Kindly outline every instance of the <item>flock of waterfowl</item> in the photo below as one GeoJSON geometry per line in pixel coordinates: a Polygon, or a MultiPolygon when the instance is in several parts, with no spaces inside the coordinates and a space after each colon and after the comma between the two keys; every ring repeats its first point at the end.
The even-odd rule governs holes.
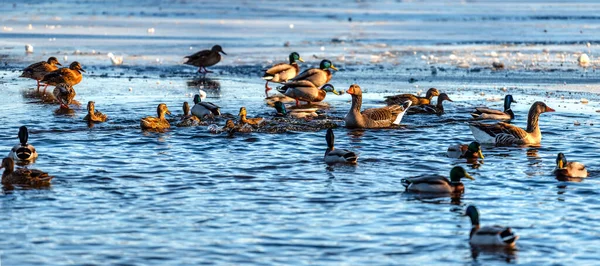
{"type": "MultiPolygon", "coordinates": [[[[272,119],[249,118],[245,107],[240,107],[238,124],[234,122],[234,117],[225,120],[225,126],[209,125],[208,130],[215,133],[224,132],[248,132],[268,125],[268,120],[285,119],[277,120],[276,124],[288,123],[297,125],[308,122],[316,116],[315,108],[300,105],[300,100],[309,104],[323,101],[327,93],[342,94],[329,83],[332,77],[331,70],[338,70],[330,60],[322,60],[318,67],[300,72],[299,62],[305,62],[297,52],[289,54],[289,62],[277,64],[264,71],[266,99],[271,99],[276,112],[272,119]],[[277,90],[282,94],[269,96],[269,82],[282,84],[277,90]],[[291,100],[296,105],[285,107],[285,99],[291,100]]],[[[538,122],[540,114],[555,111],[542,102],[535,102],[529,110],[526,130],[509,123],[515,117],[510,104],[516,102],[511,95],[505,95],[503,111],[480,107],[475,109],[472,115],[473,120],[500,120],[500,122],[491,124],[474,121],[468,124],[476,141],[466,145],[451,145],[447,151],[449,157],[476,161],[484,158],[480,143],[492,144],[496,146],[540,144],[542,137],[538,122]]],[[[384,97],[386,106],[362,110],[362,89],[354,83],[345,91],[353,98],[344,122],[347,128],[362,129],[388,128],[399,124],[405,114],[433,114],[440,115],[444,113],[443,101],[452,101],[446,93],[441,93],[435,88],[429,89],[424,97],[410,94],[403,94],[384,97]],[[432,97],[437,97],[437,104],[432,104],[432,97]]],[[[35,63],[24,69],[21,77],[36,79],[38,93],[41,87],[55,86],[53,94],[61,108],[68,108],[76,94],[73,87],[82,81],[82,66],[77,62],[72,62],[68,68],[57,68],[61,65],[55,57],[50,57],[47,61],[35,63]]],[[[48,185],[52,177],[43,171],[29,169],[25,166],[38,157],[37,151],[28,141],[28,129],[22,126],[17,134],[20,141],[3,160],[0,168],[4,168],[2,179],[3,185],[39,186],[48,185]],[[23,167],[15,169],[15,163],[23,167]]],[[[433,175],[406,178],[401,181],[408,191],[426,193],[444,193],[454,195],[465,192],[461,178],[473,179],[463,167],[457,166],[451,169],[449,177],[433,175]]],[[[513,246],[518,238],[508,227],[479,227],[479,214],[475,206],[469,206],[466,211],[473,225],[469,243],[476,245],[513,246]]],[[[187,101],[183,103],[183,113],[176,126],[207,125],[207,119],[213,121],[229,114],[221,114],[219,106],[205,101],[207,94],[200,90],[199,94],[194,96],[194,104],[191,108],[187,101]]],[[[334,147],[334,131],[330,126],[326,134],[327,147],[324,157],[325,164],[357,164],[358,156],[355,152],[334,147]]],[[[205,68],[217,64],[221,59],[221,53],[226,55],[221,46],[216,45],[210,50],[205,50],[186,57],[186,64],[198,67],[200,73],[211,73],[205,68]]],[[[565,178],[583,178],[588,176],[584,164],[567,161],[564,154],[558,153],[555,175],[565,178]]],[[[164,130],[171,126],[165,115],[172,115],[165,103],[157,105],[157,117],[140,118],[140,127],[145,130],[164,130]]],[[[90,123],[100,123],[107,121],[107,115],[95,110],[95,102],[89,101],[87,107],[88,114],[83,118],[90,123]]]]}

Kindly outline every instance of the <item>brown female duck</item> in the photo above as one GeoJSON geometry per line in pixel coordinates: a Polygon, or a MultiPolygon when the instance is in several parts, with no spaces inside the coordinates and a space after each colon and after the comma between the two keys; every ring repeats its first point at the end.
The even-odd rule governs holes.
{"type": "Polygon", "coordinates": [[[61,68],[45,75],[41,81],[42,83],[46,84],[44,91],[48,85],[55,86],[61,83],[65,83],[71,86],[73,86],[81,82],[82,78],[81,72],[85,72],[80,63],[75,61],[70,64],[69,68],[61,68]]]}
{"type": "Polygon", "coordinates": [[[149,116],[141,119],[140,125],[142,129],[150,129],[159,130],[171,128],[169,122],[165,119],[165,114],[167,114],[171,115],[171,113],[168,109],[166,104],[162,103],[158,105],[157,109],[157,113],[158,117],[153,117],[149,116]]]}
{"type": "Polygon", "coordinates": [[[308,81],[312,83],[316,88],[321,87],[326,84],[331,80],[332,75],[330,69],[339,70],[328,60],[322,60],[319,68],[315,68],[306,70],[300,74],[284,84],[287,85],[292,85],[296,82],[301,81],[308,81]]]}
{"type": "Polygon", "coordinates": [[[59,103],[61,108],[68,108],[68,106],[73,100],[76,95],[76,93],[73,87],[72,86],[65,83],[58,83],[53,91],[53,94],[56,99],[59,103]]]}
{"type": "Polygon", "coordinates": [[[7,185],[15,185],[36,186],[40,186],[49,185],[51,180],[53,177],[48,175],[48,173],[39,170],[24,168],[14,169],[14,161],[11,157],[7,157],[2,160],[0,169],[4,168],[4,172],[2,175],[2,184],[7,185]]]}
{"type": "Polygon", "coordinates": [[[221,61],[221,57],[220,53],[227,55],[222,49],[221,45],[214,45],[211,50],[203,50],[191,55],[184,57],[188,60],[184,64],[190,65],[194,66],[199,67],[198,72],[201,73],[212,73],[212,71],[208,71],[205,67],[213,66],[221,61]]]}
{"type": "Polygon", "coordinates": [[[276,64],[267,70],[265,72],[262,78],[265,80],[267,80],[265,86],[265,94],[268,98],[268,91],[272,89],[268,85],[269,82],[286,82],[290,79],[295,77],[301,71],[296,61],[304,62],[304,61],[297,52],[294,52],[289,55],[289,63],[282,63],[276,64]]]}
{"type": "Polygon", "coordinates": [[[239,114],[240,119],[239,121],[239,125],[243,125],[247,124],[254,125],[258,125],[263,122],[264,119],[259,117],[255,118],[247,118],[247,112],[245,107],[241,107],[238,116],[239,114]]]}
{"type": "Polygon", "coordinates": [[[59,62],[56,57],[49,57],[47,61],[43,61],[35,63],[23,69],[23,72],[20,77],[33,79],[37,81],[37,90],[39,91],[40,85],[41,87],[40,80],[47,74],[58,69],[56,65],[63,66],[59,62]]]}
{"type": "Polygon", "coordinates": [[[189,104],[186,100],[183,104],[182,108],[183,112],[183,117],[182,115],[181,120],[177,125],[179,127],[187,127],[196,126],[200,124],[200,119],[190,113],[190,108],[189,104]]]}
{"type": "Polygon", "coordinates": [[[420,97],[415,95],[409,94],[402,94],[391,96],[386,96],[385,102],[389,105],[398,104],[400,104],[408,100],[412,101],[412,106],[425,105],[429,104],[431,103],[431,99],[435,96],[440,96],[439,91],[435,88],[430,88],[426,93],[426,97],[420,97]]]}
{"type": "Polygon", "coordinates": [[[95,110],[95,102],[93,101],[89,101],[87,107],[88,114],[83,119],[89,122],[99,122],[97,123],[105,122],[107,119],[107,115],[104,114],[99,111],[95,110]]]}
{"type": "Polygon", "coordinates": [[[406,100],[405,105],[396,105],[367,109],[361,112],[362,98],[362,93],[361,89],[358,85],[354,84],[346,92],[352,96],[352,106],[345,118],[345,126],[348,128],[384,128],[389,127],[393,124],[399,124],[405,112],[411,104],[411,102],[406,100]]]}
{"type": "Polygon", "coordinates": [[[438,96],[437,100],[437,104],[435,105],[428,104],[412,107],[406,112],[409,114],[429,114],[442,115],[444,112],[443,102],[446,100],[452,102],[452,101],[446,93],[442,93],[438,96]]]}

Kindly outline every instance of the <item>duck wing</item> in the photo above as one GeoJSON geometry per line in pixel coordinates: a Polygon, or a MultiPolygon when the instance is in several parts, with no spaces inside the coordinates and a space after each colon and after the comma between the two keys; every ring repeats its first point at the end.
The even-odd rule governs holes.
{"type": "Polygon", "coordinates": [[[411,101],[413,106],[418,105],[418,99],[415,95],[409,94],[398,94],[400,95],[388,96],[383,97],[386,98],[385,101],[387,105],[399,104],[404,102],[408,100],[411,101]]]}
{"type": "Polygon", "coordinates": [[[217,116],[221,115],[220,114],[220,107],[210,102],[200,102],[199,104],[210,111],[212,113],[217,116]]]}
{"type": "Polygon", "coordinates": [[[191,55],[183,57],[189,59],[183,64],[193,65],[194,62],[201,60],[206,60],[210,56],[212,51],[210,50],[204,50],[200,51],[191,55]]]}
{"type": "Polygon", "coordinates": [[[39,170],[33,169],[24,168],[16,169],[13,173],[13,175],[21,177],[21,184],[34,185],[39,185],[47,183],[51,182],[50,181],[53,177],[48,175],[48,173],[39,170]]]}
{"type": "Polygon", "coordinates": [[[492,109],[485,107],[478,107],[476,108],[475,109],[475,113],[482,114],[493,114],[500,115],[504,115],[507,114],[500,110],[492,109]]]}

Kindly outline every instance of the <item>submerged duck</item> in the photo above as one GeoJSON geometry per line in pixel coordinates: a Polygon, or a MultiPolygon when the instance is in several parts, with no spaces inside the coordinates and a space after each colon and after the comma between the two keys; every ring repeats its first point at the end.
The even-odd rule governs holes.
{"type": "Polygon", "coordinates": [[[514,119],[514,114],[511,108],[511,103],[518,103],[513,99],[512,95],[506,95],[504,101],[504,110],[503,112],[499,110],[491,109],[484,107],[478,107],[475,112],[471,113],[473,119],[478,120],[504,120],[508,121],[514,119]]]}
{"type": "Polygon", "coordinates": [[[330,164],[342,163],[355,164],[357,163],[358,156],[353,152],[348,150],[342,149],[335,149],[334,146],[335,137],[332,128],[328,128],[326,135],[326,139],[328,147],[325,153],[324,158],[325,163],[330,164]]]}
{"type": "Polygon", "coordinates": [[[83,120],[85,120],[89,122],[99,122],[97,123],[105,122],[107,119],[107,115],[104,114],[99,111],[95,110],[95,102],[93,101],[89,101],[87,107],[88,114],[85,116],[83,120]]]}
{"type": "MultiPolygon", "coordinates": [[[[312,83],[316,88],[321,87],[326,84],[331,80],[332,75],[330,69],[338,70],[332,63],[331,61],[325,59],[321,61],[319,68],[314,68],[306,70],[290,80],[284,84],[286,85],[301,81],[308,81],[312,83]]],[[[306,87],[306,84],[301,85],[306,87]]]]}
{"type": "Polygon", "coordinates": [[[246,124],[253,125],[258,125],[264,121],[264,119],[259,117],[255,118],[247,118],[247,112],[245,107],[241,107],[238,116],[239,114],[240,119],[238,124],[242,126],[246,124]]]}
{"type": "Polygon", "coordinates": [[[7,157],[2,160],[0,169],[4,169],[2,176],[2,184],[7,185],[15,185],[36,186],[40,186],[49,185],[51,180],[53,177],[48,175],[48,173],[39,170],[24,168],[14,169],[14,162],[13,158],[7,157]]]}
{"type": "Polygon", "coordinates": [[[190,114],[190,108],[189,104],[186,100],[183,104],[182,111],[183,109],[183,115],[180,122],[176,125],[179,127],[187,127],[196,126],[200,124],[200,122],[199,118],[195,116],[190,114]]]}
{"type": "Polygon", "coordinates": [[[478,158],[484,159],[484,157],[481,150],[481,146],[479,142],[474,141],[467,145],[461,144],[453,145],[448,148],[447,153],[448,157],[455,158],[465,158],[469,159],[478,158]]]}
{"type": "Polygon", "coordinates": [[[533,104],[529,110],[526,130],[520,128],[514,125],[502,122],[494,124],[487,124],[475,122],[469,123],[470,128],[476,140],[481,143],[487,143],[494,144],[498,146],[521,145],[529,145],[540,144],[542,137],[539,125],[539,115],[546,112],[554,112],[555,110],[549,107],[545,103],[537,101],[533,104]]]}
{"type": "Polygon", "coordinates": [[[18,137],[20,143],[14,146],[9,153],[8,156],[18,162],[32,162],[39,156],[34,146],[27,143],[29,135],[28,134],[28,128],[22,125],[19,129],[18,137]]]}
{"type": "Polygon", "coordinates": [[[444,114],[444,110],[443,103],[446,100],[452,102],[452,101],[446,93],[442,93],[438,96],[437,100],[437,104],[435,105],[428,104],[411,107],[407,112],[409,114],[434,114],[439,116],[440,115],[444,114]]]}
{"type": "Polygon", "coordinates": [[[470,234],[470,238],[469,242],[471,245],[482,246],[490,246],[509,247],[513,247],[516,243],[519,237],[512,232],[510,227],[498,226],[499,225],[492,226],[488,226],[480,227],[479,220],[479,212],[475,206],[468,206],[465,215],[470,217],[472,228],[470,234]]]}
{"type": "Polygon", "coordinates": [[[568,162],[564,154],[562,153],[558,153],[556,160],[557,165],[555,171],[555,175],[559,177],[565,177],[584,178],[588,177],[588,173],[586,168],[584,164],[577,162],[568,162]]]}
{"type": "Polygon", "coordinates": [[[437,175],[435,176],[423,176],[407,178],[401,180],[404,187],[405,185],[407,191],[427,193],[464,193],[464,186],[460,179],[464,177],[473,180],[475,179],[467,173],[463,167],[459,166],[454,166],[450,172],[450,181],[446,177],[437,175]]]}
{"type": "Polygon", "coordinates": [[[212,73],[212,71],[208,71],[205,67],[213,66],[221,61],[221,57],[220,53],[227,55],[222,49],[221,45],[214,45],[211,50],[203,50],[195,53],[191,55],[183,57],[187,59],[187,60],[184,64],[190,65],[194,66],[199,67],[198,72],[201,73],[212,73]]]}
{"type": "Polygon", "coordinates": [[[282,82],[286,82],[290,79],[294,78],[301,71],[296,61],[304,62],[304,61],[297,52],[294,52],[289,55],[289,63],[282,63],[276,64],[264,72],[262,79],[267,80],[265,86],[265,94],[268,98],[268,91],[272,89],[268,85],[269,82],[275,82],[279,83],[282,82]]]}
{"type": "Polygon", "coordinates": [[[30,65],[24,69],[20,77],[33,79],[37,81],[37,90],[39,91],[41,85],[39,80],[42,80],[44,76],[50,72],[57,70],[59,68],[55,65],[63,66],[59,62],[56,57],[49,57],[47,61],[43,61],[35,63],[30,65]]]}
{"type": "Polygon", "coordinates": [[[76,95],[76,93],[73,87],[72,86],[65,83],[60,83],[56,85],[54,91],[53,89],[53,94],[56,99],[59,103],[61,108],[69,108],[68,106],[72,101],[76,95]]]}
{"type": "Polygon", "coordinates": [[[82,78],[81,72],[85,72],[80,63],[75,61],[70,64],[69,68],[61,68],[45,75],[41,81],[44,85],[45,83],[44,92],[48,85],[55,86],[61,83],[65,83],[71,86],[73,86],[81,82],[82,78]]]}
{"type": "Polygon", "coordinates": [[[410,106],[412,102],[407,100],[403,105],[394,105],[377,108],[373,108],[367,109],[361,112],[362,100],[362,93],[361,88],[354,83],[346,92],[352,96],[352,106],[347,114],[345,118],[345,126],[348,128],[384,128],[389,127],[393,124],[399,124],[406,111],[410,106]]]}
{"type": "Polygon", "coordinates": [[[171,113],[168,109],[166,104],[162,103],[158,105],[157,109],[157,113],[158,117],[153,117],[149,116],[141,119],[140,124],[141,128],[144,129],[154,129],[158,130],[170,128],[170,126],[169,122],[165,119],[165,114],[171,115],[171,113]]]}
{"type": "Polygon", "coordinates": [[[313,102],[321,102],[326,96],[326,92],[331,92],[337,95],[341,94],[330,84],[326,84],[319,88],[315,86],[309,81],[298,81],[291,83],[287,83],[282,87],[277,90],[288,97],[293,98],[296,102],[296,106],[300,106],[299,101],[304,101],[310,104],[313,102]]]}
{"type": "Polygon", "coordinates": [[[385,96],[385,101],[388,105],[392,105],[404,103],[405,101],[409,100],[412,102],[412,106],[425,105],[427,105],[431,103],[431,99],[435,96],[440,96],[439,91],[435,88],[430,88],[426,93],[426,97],[421,97],[411,94],[402,94],[391,96],[385,96]]]}
{"type": "Polygon", "coordinates": [[[300,119],[307,118],[311,118],[318,117],[318,114],[315,112],[319,109],[317,108],[312,108],[294,109],[288,112],[283,102],[279,101],[275,102],[274,106],[277,112],[275,115],[277,117],[290,117],[300,119]]]}
{"type": "Polygon", "coordinates": [[[209,115],[217,116],[221,115],[220,111],[220,107],[212,103],[203,101],[206,99],[206,93],[200,89],[199,93],[201,94],[196,94],[194,97],[194,103],[195,103],[191,110],[191,113],[195,116],[201,119],[209,115]]]}

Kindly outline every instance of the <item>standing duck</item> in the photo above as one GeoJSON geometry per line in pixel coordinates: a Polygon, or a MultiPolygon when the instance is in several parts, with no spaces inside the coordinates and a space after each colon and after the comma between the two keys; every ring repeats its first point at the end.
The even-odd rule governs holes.
{"type": "Polygon", "coordinates": [[[108,116],[104,114],[99,111],[95,110],[95,102],[93,101],[89,101],[87,107],[88,114],[85,116],[83,120],[85,120],[89,122],[96,122],[101,123],[106,121],[108,116]]]}
{"type": "Polygon", "coordinates": [[[239,121],[239,125],[242,126],[246,124],[253,125],[260,125],[264,120],[264,119],[259,117],[255,118],[247,118],[247,112],[245,107],[241,107],[238,116],[239,114],[240,119],[239,121]]]}
{"type": "Polygon", "coordinates": [[[342,163],[353,164],[357,163],[358,156],[353,152],[348,150],[342,149],[335,149],[334,146],[335,137],[332,128],[328,128],[326,135],[326,139],[328,147],[325,153],[324,158],[325,163],[330,164],[342,163]]]}
{"type": "Polygon", "coordinates": [[[57,70],[59,68],[55,65],[63,66],[59,62],[56,57],[49,57],[47,61],[43,61],[35,63],[26,67],[20,77],[33,79],[37,81],[37,87],[38,93],[40,88],[40,80],[42,80],[44,76],[50,72],[57,70]]]}
{"type": "Polygon", "coordinates": [[[412,107],[408,110],[407,111],[408,114],[434,114],[439,116],[440,115],[444,114],[444,110],[443,103],[446,100],[452,102],[452,101],[446,93],[442,93],[438,96],[437,100],[437,104],[435,105],[428,104],[412,107]]]}
{"type": "Polygon", "coordinates": [[[277,90],[288,97],[293,98],[296,102],[296,106],[300,106],[299,101],[304,101],[310,104],[313,102],[321,102],[326,96],[326,92],[331,92],[337,95],[341,94],[330,84],[326,84],[319,88],[313,85],[310,81],[303,80],[291,83],[287,83],[282,87],[277,90]]]}
{"type": "Polygon", "coordinates": [[[464,185],[460,180],[464,177],[473,180],[475,179],[467,173],[463,167],[459,166],[454,166],[450,172],[450,180],[443,176],[437,175],[413,177],[400,180],[407,191],[427,193],[464,193],[464,185]]]}
{"type": "Polygon", "coordinates": [[[206,99],[206,93],[200,89],[199,93],[201,94],[196,94],[194,97],[194,101],[195,105],[192,107],[191,112],[193,115],[201,119],[208,115],[212,115],[217,116],[221,115],[220,111],[220,107],[212,103],[203,101],[206,99]]]}
{"type": "Polygon", "coordinates": [[[55,86],[61,83],[65,83],[71,86],[73,86],[81,82],[82,78],[81,72],[85,72],[80,63],[75,61],[70,64],[69,68],[61,68],[45,75],[41,81],[42,83],[46,84],[44,91],[48,85],[55,86]]]}
{"type": "Polygon", "coordinates": [[[362,93],[361,88],[354,83],[346,92],[352,96],[352,105],[345,118],[345,126],[348,128],[384,128],[389,127],[393,124],[398,125],[406,111],[411,106],[411,101],[407,101],[402,105],[396,105],[367,109],[361,112],[362,100],[362,93]]]}
{"type": "Polygon", "coordinates": [[[564,154],[562,153],[558,153],[556,161],[557,166],[554,172],[557,177],[565,177],[584,178],[588,177],[588,173],[584,164],[577,162],[568,162],[564,154]]]}
{"type": "Polygon", "coordinates": [[[290,80],[290,81],[286,82],[285,85],[292,84],[296,82],[303,81],[308,81],[312,83],[316,88],[321,87],[326,84],[331,80],[332,75],[330,69],[338,70],[332,63],[331,61],[327,60],[322,60],[319,68],[314,68],[306,70],[290,80]]]}
{"type": "Polygon", "coordinates": [[[49,185],[51,180],[53,177],[48,175],[48,173],[39,170],[24,168],[14,169],[14,162],[13,158],[7,157],[2,160],[0,169],[4,169],[2,176],[2,184],[7,185],[15,185],[36,186],[40,186],[49,185]]]}
{"type": "Polygon", "coordinates": [[[470,237],[469,244],[477,246],[487,246],[510,247],[514,247],[519,237],[513,233],[510,227],[499,226],[497,225],[480,227],[479,220],[479,212],[475,206],[468,206],[465,215],[470,217],[472,228],[470,233],[470,237]]]}
{"type": "Polygon", "coordinates": [[[72,101],[76,95],[76,93],[73,87],[72,86],[65,83],[60,83],[56,85],[54,91],[53,89],[53,94],[56,99],[59,103],[61,108],[63,108],[68,109],[68,105],[71,104],[72,101]]]}
{"type": "Polygon", "coordinates": [[[11,158],[15,161],[23,163],[32,162],[38,157],[38,153],[33,145],[27,143],[29,135],[28,134],[28,128],[22,125],[19,129],[18,137],[20,143],[14,146],[7,156],[11,158]]]}
{"type": "Polygon", "coordinates": [[[385,96],[385,102],[389,105],[394,105],[403,103],[408,100],[412,101],[412,106],[425,105],[427,105],[431,103],[431,99],[435,96],[440,96],[439,91],[435,88],[430,88],[426,93],[426,97],[420,97],[415,95],[409,94],[402,94],[391,96],[385,96]]]}
{"type": "Polygon", "coordinates": [[[183,57],[187,59],[187,60],[184,64],[190,65],[194,66],[199,67],[198,72],[206,74],[207,73],[212,73],[212,71],[208,71],[205,67],[213,66],[221,61],[221,57],[220,53],[227,55],[222,49],[221,45],[214,45],[211,50],[203,50],[191,55],[183,57]]]}
{"type": "Polygon", "coordinates": [[[463,158],[472,159],[479,158],[484,159],[484,157],[481,150],[481,146],[479,142],[474,141],[469,144],[470,145],[459,144],[450,146],[447,151],[447,156],[451,158],[463,158]]]}
{"type": "Polygon", "coordinates": [[[168,109],[166,104],[162,103],[158,105],[157,109],[157,113],[158,117],[153,117],[149,116],[141,119],[140,124],[141,128],[144,129],[150,129],[159,130],[171,128],[169,122],[165,119],[165,114],[171,115],[171,113],[168,109]]]}
{"type": "Polygon", "coordinates": [[[269,82],[286,82],[290,79],[294,78],[300,71],[299,67],[296,61],[304,62],[304,61],[297,52],[294,52],[289,55],[289,63],[282,63],[276,64],[267,70],[265,72],[262,78],[265,80],[267,80],[265,86],[265,94],[268,98],[268,91],[272,89],[268,85],[269,82]]]}
{"type": "Polygon", "coordinates": [[[525,130],[518,127],[504,122],[500,122],[495,124],[487,124],[476,122],[469,123],[470,128],[476,140],[481,143],[495,144],[497,146],[524,145],[533,145],[540,144],[542,136],[539,126],[539,115],[546,112],[554,112],[555,110],[549,107],[543,102],[538,101],[533,104],[529,110],[527,124],[527,129],[525,130]]]}
{"type": "Polygon", "coordinates": [[[199,118],[195,116],[190,114],[190,108],[189,104],[186,100],[183,104],[182,111],[183,109],[183,115],[180,122],[176,125],[179,127],[188,127],[195,126],[200,124],[200,122],[199,118]]]}
{"type": "Polygon", "coordinates": [[[504,111],[497,110],[484,107],[480,107],[476,108],[475,112],[471,113],[474,120],[500,120],[509,121],[514,119],[514,114],[511,108],[511,103],[517,103],[511,95],[506,95],[504,101],[504,111]]]}

